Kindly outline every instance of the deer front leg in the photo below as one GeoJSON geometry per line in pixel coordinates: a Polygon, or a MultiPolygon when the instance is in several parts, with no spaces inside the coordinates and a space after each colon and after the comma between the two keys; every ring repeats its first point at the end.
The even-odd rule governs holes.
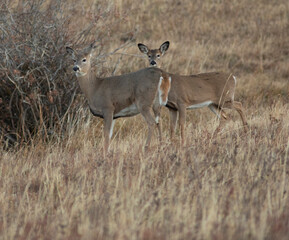
{"type": "Polygon", "coordinates": [[[185,139],[185,130],[186,114],[186,106],[184,105],[180,105],[179,110],[179,121],[181,136],[181,141],[182,145],[184,145],[185,139]]]}
{"type": "Polygon", "coordinates": [[[104,112],[104,126],[103,130],[104,136],[104,157],[106,157],[107,156],[110,140],[112,134],[113,116],[113,112],[108,110],[104,112]]]}

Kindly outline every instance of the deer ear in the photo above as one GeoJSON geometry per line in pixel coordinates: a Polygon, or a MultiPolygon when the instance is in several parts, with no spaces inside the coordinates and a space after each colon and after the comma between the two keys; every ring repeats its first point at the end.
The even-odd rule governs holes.
{"type": "Polygon", "coordinates": [[[72,56],[73,58],[75,55],[75,51],[70,47],[66,47],[66,52],[72,56]]]}
{"type": "Polygon", "coordinates": [[[138,46],[139,49],[142,53],[147,54],[148,52],[149,51],[147,46],[141,43],[139,43],[138,46]]]}
{"type": "Polygon", "coordinates": [[[160,46],[159,50],[161,51],[162,55],[168,50],[170,43],[171,42],[167,41],[165,42],[160,46]]]}

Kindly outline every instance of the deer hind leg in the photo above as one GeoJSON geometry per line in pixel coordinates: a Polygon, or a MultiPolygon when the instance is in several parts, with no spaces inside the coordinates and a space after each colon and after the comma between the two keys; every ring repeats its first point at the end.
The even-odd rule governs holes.
{"type": "Polygon", "coordinates": [[[233,103],[233,107],[239,114],[242,120],[243,125],[244,127],[244,131],[247,132],[248,130],[248,125],[244,112],[242,105],[242,103],[240,102],[234,101],[233,103]]]}
{"type": "Polygon", "coordinates": [[[145,146],[145,150],[147,150],[150,145],[151,139],[153,133],[154,127],[156,124],[155,120],[152,115],[151,112],[151,108],[149,107],[139,107],[140,112],[144,118],[147,123],[148,127],[148,134],[145,146]]]}
{"type": "Polygon", "coordinates": [[[171,141],[174,140],[175,136],[176,125],[177,121],[178,111],[170,109],[169,108],[170,120],[170,131],[171,141]]]}
{"type": "Polygon", "coordinates": [[[161,74],[163,75],[160,77],[158,88],[158,96],[157,100],[156,98],[153,106],[153,110],[155,117],[155,121],[157,126],[159,137],[160,143],[162,140],[162,135],[160,118],[161,110],[161,106],[165,106],[167,104],[168,98],[168,94],[170,90],[171,84],[171,77],[165,74],[161,74]]]}
{"type": "Polygon", "coordinates": [[[113,113],[112,111],[108,111],[104,113],[104,127],[103,131],[104,135],[104,156],[106,157],[108,152],[110,140],[112,134],[113,124],[113,113]]]}
{"type": "Polygon", "coordinates": [[[161,106],[154,106],[153,109],[154,114],[155,118],[155,121],[157,126],[159,138],[160,144],[162,140],[162,134],[161,123],[160,118],[161,110],[161,106]]]}
{"type": "Polygon", "coordinates": [[[219,108],[217,105],[211,104],[208,106],[211,111],[215,114],[216,114],[216,115],[219,119],[224,118],[226,121],[228,118],[228,117],[223,109],[219,108]]]}

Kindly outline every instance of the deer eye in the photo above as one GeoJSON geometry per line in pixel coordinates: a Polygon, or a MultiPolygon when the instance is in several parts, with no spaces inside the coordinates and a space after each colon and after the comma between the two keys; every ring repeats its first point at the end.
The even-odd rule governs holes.
{"type": "Polygon", "coordinates": [[[82,62],[86,62],[86,58],[85,57],[82,61],[82,62]]]}
{"type": "Polygon", "coordinates": [[[160,56],[158,53],[157,55],[158,59],[160,56]]]}
{"type": "Polygon", "coordinates": [[[73,61],[75,64],[77,62],[74,58],[73,61]]]}
{"type": "Polygon", "coordinates": [[[149,55],[147,56],[150,58],[153,56],[149,55]]]}

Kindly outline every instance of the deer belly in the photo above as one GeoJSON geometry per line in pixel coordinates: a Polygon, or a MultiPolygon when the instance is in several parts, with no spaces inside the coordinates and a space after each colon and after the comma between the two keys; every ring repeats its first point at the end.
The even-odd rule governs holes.
{"type": "Polygon", "coordinates": [[[128,117],[133,116],[139,114],[139,111],[136,105],[134,104],[131,105],[123,109],[117,113],[114,114],[114,118],[123,117],[128,117]]]}
{"type": "Polygon", "coordinates": [[[187,107],[187,109],[195,109],[205,107],[210,105],[211,103],[212,105],[212,101],[206,101],[204,102],[192,105],[187,107]]]}

